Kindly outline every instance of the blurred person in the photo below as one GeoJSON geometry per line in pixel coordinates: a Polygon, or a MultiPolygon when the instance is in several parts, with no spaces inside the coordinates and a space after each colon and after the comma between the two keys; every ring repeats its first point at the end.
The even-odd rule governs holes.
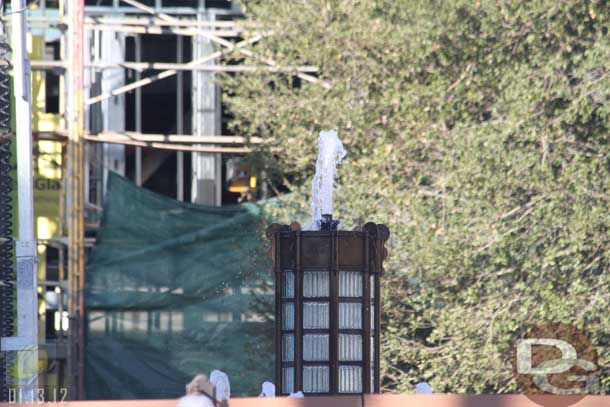
{"type": "Polygon", "coordinates": [[[186,385],[186,395],[179,400],[177,407],[216,407],[216,401],[214,395],[215,390],[214,387],[205,374],[198,374],[193,378],[191,382],[186,385]]]}
{"type": "Polygon", "coordinates": [[[210,382],[215,388],[215,396],[217,401],[220,402],[228,401],[230,398],[230,383],[227,374],[219,370],[213,370],[210,374],[210,382]]]}

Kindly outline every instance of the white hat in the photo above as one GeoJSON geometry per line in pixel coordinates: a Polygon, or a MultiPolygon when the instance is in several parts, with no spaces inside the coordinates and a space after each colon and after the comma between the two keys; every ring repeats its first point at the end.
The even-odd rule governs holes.
{"type": "Polygon", "coordinates": [[[262,385],[262,391],[259,397],[263,397],[274,398],[275,396],[275,385],[269,381],[265,381],[262,385]]]}
{"type": "Polygon", "coordinates": [[[216,390],[216,400],[221,401],[230,399],[230,383],[227,374],[219,370],[213,370],[210,375],[210,382],[215,386],[216,390]]]}

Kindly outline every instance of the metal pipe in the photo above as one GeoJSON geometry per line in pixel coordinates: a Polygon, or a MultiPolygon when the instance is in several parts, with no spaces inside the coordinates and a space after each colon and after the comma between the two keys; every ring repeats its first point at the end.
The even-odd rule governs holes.
{"type": "Polygon", "coordinates": [[[85,277],[84,258],[84,184],[83,180],[84,166],[84,102],[84,0],[74,0],[69,2],[68,12],[70,16],[69,35],[70,83],[69,94],[69,152],[68,163],[69,167],[68,176],[70,186],[69,191],[70,204],[69,211],[70,222],[69,227],[69,245],[68,258],[69,274],[72,279],[71,298],[75,326],[71,325],[77,334],[72,336],[73,352],[71,356],[76,359],[76,378],[77,398],[85,399],[85,329],[84,292],[85,277]]]}
{"type": "MultiPolygon", "coordinates": [[[[171,70],[163,71],[150,77],[145,78],[120,87],[115,89],[110,92],[91,98],[86,101],[86,105],[91,105],[102,101],[117,95],[122,94],[165,78],[170,77],[176,74],[178,70],[172,69],[171,70]]],[[[193,60],[185,65],[192,67],[196,67],[221,56],[231,51],[254,43],[260,40],[263,36],[256,36],[247,40],[244,40],[234,45],[233,47],[223,51],[218,51],[200,58],[193,60]]]]}
{"type": "MultiPolygon", "coordinates": [[[[85,133],[85,138],[97,141],[111,140],[115,142],[126,141],[153,142],[157,142],[185,144],[223,144],[232,145],[255,144],[261,144],[265,142],[264,138],[258,137],[247,138],[240,136],[230,136],[214,135],[210,136],[167,134],[141,133],[131,132],[117,132],[105,131],[94,135],[90,133],[85,133]]],[[[60,141],[62,137],[67,137],[68,133],[64,131],[40,132],[33,133],[40,139],[46,139],[60,141]]]]}
{"type": "MultiPolygon", "coordinates": [[[[85,26],[94,24],[123,26],[127,25],[138,26],[157,26],[180,27],[197,27],[213,29],[243,30],[261,28],[261,25],[250,21],[226,21],[222,20],[206,21],[199,21],[191,19],[179,19],[176,21],[169,21],[154,17],[136,16],[138,17],[109,17],[97,15],[85,16],[85,26]]],[[[51,25],[66,24],[70,22],[66,18],[47,15],[43,16],[27,15],[27,20],[30,24],[51,25]]]]}
{"type": "MultiPolygon", "coordinates": [[[[63,173],[62,192],[62,198],[60,206],[60,236],[65,236],[70,233],[70,219],[67,212],[71,205],[71,185],[69,181],[69,170],[63,173]]],[[[60,127],[64,129],[68,128],[68,120],[67,113],[69,105],[69,92],[68,94],[69,82],[68,71],[64,71],[60,77],[60,101],[59,105],[60,121],[60,127]]],[[[68,379],[66,384],[71,385],[76,377],[75,350],[74,346],[75,340],[75,331],[72,325],[67,333],[67,360],[66,367],[68,379]]],[[[74,316],[73,283],[73,279],[69,272],[70,265],[68,260],[68,272],[65,276],[68,287],[67,307],[69,320],[73,322],[74,316]]],[[[60,53],[61,59],[69,59],[69,39],[67,31],[63,31],[60,35],[60,53]]],[[[58,6],[59,15],[62,19],[66,17],[66,13],[65,0],[59,0],[58,6]]],[[[65,273],[64,263],[64,259],[69,257],[64,249],[61,249],[59,259],[61,263],[60,273],[65,273]]],[[[62,147],[62,163],[66,163],[69,154],[68,149],[62,147]]],[[[67,247],[68,241],[62,244],[67,247]]]]}
{"type": "MultiPolygon", "coordinates": [[[[176,110],[176,119],[177,127],[176,131],[181,135],[184,131],[183,91],[183,73],[179,72],[177,75],[176,110]]],[[[177,191],[177,201],[184,201],[184,152],[180,151],[177,154],[177,170],[176,175],[177,191]]],[[[177,44],[177,56],[176,54],[177,63],[182,63],[183,59],[183,37],[179,36],[176,38],[177,44]]]]}
{"type": "MultiPolygon", "coordinates": [[[[134,33],[160,35],[165,35],[169,34],[185,36],[210,35],[229,38],[236,38],[245,35],[246,30],[233,30],[229,29],[215,30],[202,30],[194,28],[161,27],[153,26],[125,26],[115,25],[93,24],[85,24],[85,31],[96,30],[113,32],[134,33]]],[[[61,23],[47,24],[36,22],[29,27],[35,29],[52,29],[61,30],[63,27],[61,23]]],[[[260,33],[260,31],[254,31],[247,34],[254,35],[260,33]]]]}
{"type": "MultiPolygon", "coordinates": [[[[123,133],[111,132],[102,132],[95,135],[89,134],[84,135],[88,138],[92,136],[91,140],[108,141],[116,141],[114,142],[125,141],[155,142],[190,144],[226,144],[231,145],[254,144],[261,144],[265,141],[259,137],[253,137],[248,139],[240,136],[224,136],[220,135],[210,136],[186,135],[171,135],[144,133],[127,132],[123,133]]],[[[63,135],[62,132],[55,132],[59,135],[63,135]]]]}
{"type": "Polygon", "coordinates": [[[16,11],[26,9],[26,0],[11,0],[13,24],[12,25],[14,84],[17,151],[17,189],[19,206],[18,211],[18,239],[16,244],[17,292],[17,337],[2,338],[2,347],[4,351],[17,350],[17,383],[22,401],[34,401],[38,383],[37,371],[38,353],[38,312],[36,264],[37,260],[36,243],[34,233],[32,149],[30,71],[26,43],[26,28],[25,13],[16,11]]]}
{"type": "MultiPolygon", "coordinates": [[[[135,94],[135,128],[137,132],[142,132],[142,98],[141,87],[137,87],[135,94]]],[[[136,185],[141,186],[142,184],[142,148],[138,146],[136,147],[135,162],[135,181],[136,185]]],[[[135,35],[135,54],[136,62],[141,62],[141,39],[140,35],[135,35]]],[[[141,79],[141,72],[137,71],[135,75],[137,84],[141,79]]]]}
{"type": "MultiPolygon", "coordinates": [[[[170,34],[184,36],[211,35],[215,35],[220,37],[235,38],[244,35],[244,31],[228,30],[202,30],[190,28],[159,27],[149,26],[109,26],[97,24],[88,24],[84,27],[88,30],[95,30],[117,32],[161,35],[170,34]]],[[[39,24],[34,28],[43,28],[46,26],[39,24]]]]}
{"type": "Polygon", "coordinates": [[[146,147],[169,150],[189,152],[212,153],[223,153],[242,154],[251,152],[252,149],[245,147],[223,147],[209,146],[209,147],[197,145],[193,146],[176,144],[172,144],[152,142],[131,141],[125,140],[117,140],[100,138],[93,135],[87,135],[84,139],[91,141],[129,145],[140,147],[146,147]]]}
{"type": "MultiPolygon", "coordinates": [[[[138,71],[149,70],[163,70],[192,71],[223,72],[254,72],[309,73],[315,73],[320,70],[314,66],[274,66],[240,65],[202,65],[194,66],[189,63],[166,63],[144,62],[126,62],[116,63],[92,62],[85,64],[85,68],[101,70],[110,69],[130,69],[138,71]]],[[[48,70],[65,69],[68,64],[63,61],[35,60],[31,61],[32,70],[48,70]]]]}

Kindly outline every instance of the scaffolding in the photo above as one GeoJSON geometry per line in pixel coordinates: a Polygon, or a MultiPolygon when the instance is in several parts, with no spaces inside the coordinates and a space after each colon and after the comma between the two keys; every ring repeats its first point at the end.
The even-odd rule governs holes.
{"type": "Polygon", "coordinates": [[[223,134],[220,93],[213,77],[216,73],[252,74],[274,72],[293,75],[304,81],[328,89],[331,85],[318,77],[318,68],[314,66],[282,66],[273,60],[257,55],[252,46],[272,33],[245,19],[237,0],[197,0],[181,1],[155,0],[41,0],[27,11],[27,23],[32,32],[55,33],[59,44],[52,58],[31,58],[31,69],[35,72],[48,72],[59,77],[58,126],[52,129],[34,128],[36,140],[53,140],[63,143],[61,164],[64,168],[59,230],[56,236],[38,242],[57,251],[58,281],[39,280],[39,287],[54,287],[59,293],[59,327],[56,354],[65,354],[72,399],[85,399],[85,324],[84,299],[86,250],[95,243],[95,234],[90,232],[101,212],[104,184],[108,171],[127,173],[126,148],[133,149],[131,178],[142,186],[168,154],[176,154],[175,199],[210,205],[222,205],[222,155],[247,154],[255,144],[266,143],[263,137],[247,138],[223,134]],[[154,132],[148,131],[143,112],[143,89],[174,77],[176,82],[175,127],[154,132]],[[174,61],[152,61],[143,48],[143,39],[154,35],[175,42],[174,61]],[[128,132],[125,95],[130,96],[133,109],[128,132]],[[191,95],[185,95],[185,73],[190,73],[191,95]],[[255,66],[234,62],[236,57],[256,61],[255,66]],[[66,321],[65,314],[64,294],[68,294],[66,321]],[[127,61],[127,47],[134,60],[127,61]],[[186,105],[190,102],[190,123],[186,105]],[[146,161],[144,152],[152,155],[146,161]]]}

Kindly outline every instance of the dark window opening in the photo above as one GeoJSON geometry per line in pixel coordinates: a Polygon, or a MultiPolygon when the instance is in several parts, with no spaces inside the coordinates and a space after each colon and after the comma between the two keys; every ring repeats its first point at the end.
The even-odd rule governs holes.
{"type": "MultiPolygon", "coordinates": [[[[45,113],[59,113],[60,95],[60,80],[61,72],[53,70],[46,70],[44,74],[45,76],[45,113]]],[[[45,60],[60,60],[59,41],[45,43],[45,60]]]]}

